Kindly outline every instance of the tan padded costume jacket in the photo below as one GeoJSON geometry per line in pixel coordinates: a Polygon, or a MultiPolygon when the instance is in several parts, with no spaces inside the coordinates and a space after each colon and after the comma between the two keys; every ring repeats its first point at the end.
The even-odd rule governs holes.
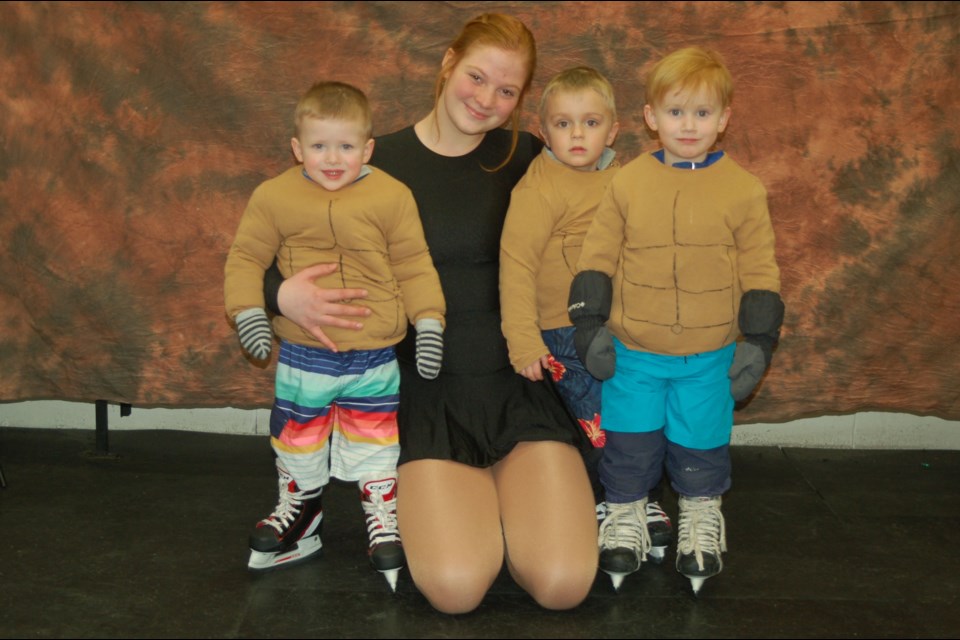
{"type": "MultiPolygon", "coordinates": [[[[244,309],[263,306],[263,273],[276,257],[284,279],[317,263],[339,263],[339,270],[316,281],[318,287],[368,289],[368,298],[352,302],[373,309],[360,331],[330,327],[322,328],[341,350],[382,348],[399,342],[406,333],[408,321],[413,323],[422,318],[434,318],[443,322],[446,307],[439,280],[426,244],[415,201],[408,187],[382,171],[370,166],[370,173],[343,189],[331,193],[307,178],[299,165],[257,186],[244,212],[225,266],[225,305],[231,319],[244,309]]],[[[322,344],[286,318],[278,316],[273,319],[275,333],[288,341],[323,348],[322,344]]]]}
{"type": "Polygon", "coordinates": [[[577,270],[596,270],[613,277],[613,301],[608,327],[629,348],[666,355],[687,355],[717,350],[735,341],[739,334],[738,315],[742,293],[757,289],[780,293],[780,277],[774,251],[775,238],[768,211],[766,190],[760,181],[726,155],[704,169],[669,168],[648,152],[624,166],[611,182],[586,237],[577,270]]]}
{"type": "Polygon", "coordinates": [[[545,148],[531,164],[527,172],[513,190],[501,240],[500,279],[502,330],[507,340],[511,363],[517,372],[549,353],[540,331],[571,326],[567,311],[567,301],[583,241],[605,189],[619,168],[619,161],[613,160],[603,170],[579,171],[561,163],[545,148]]]}

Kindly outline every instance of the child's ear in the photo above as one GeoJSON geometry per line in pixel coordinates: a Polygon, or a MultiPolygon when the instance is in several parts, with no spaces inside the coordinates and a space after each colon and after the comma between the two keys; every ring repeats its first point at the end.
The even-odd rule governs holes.
{"type": "Polygon", "coordinates": [[[367,142],[364,147],[362,164],[367,164],[370,160],[372,156],[373,151],[375,142],[373,138],[370,138],[367,142]]]}
{"type": "Polygon", "coordinates": [[[724,109],[719,121],[718,126],[718,133],[722,133],[728,125],[732,112],[729,106],[724,109]]]}
{"type": "Polygon", "coordinates": [[[302,163],[303,161],[302,149],[299,140],[294,136],[291,140],[291,146],[294,154],[298,162],[302,163]]]}
{"type": "Polygon", "coordinates": [[[645,104],[643,113],[645,121],[650,129],[656,132],[658,128],[657,126],[655,112],[650,104],[645,104]]]}
{"type": "Polygon", "coordinates": [[[543,140],[546,147],[549,148],[549,142],[541,126],[541,127],[538,128],[538,134],[542,141],[543,140]]]}
{"type": "Polygon", "coordinates": [[[619,122],[614,122],[609,133],[606,141],[605,146],[609,147],[613,145],[614,142],[619,131],[619,122]]]}

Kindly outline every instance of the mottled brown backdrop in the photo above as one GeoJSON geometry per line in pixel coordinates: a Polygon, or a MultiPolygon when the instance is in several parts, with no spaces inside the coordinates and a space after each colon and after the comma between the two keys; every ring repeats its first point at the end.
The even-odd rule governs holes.
{"type": "Polygon", "coordinates": [[[0,3],[0,280],[0,401],[50,399],[123,401],[139,406],[260,407],[270,402],[273,365],[258,369],[244,358],[222,309],[223,262],[241,212],[254,186],[290,165],[290,112],[300,92],[319,77],[351,81],[367,91],[375,104],[376,132],[385,133],[415,121],[428,112],[435,73],[446,46],[464,20],[489,9],[513,13],[526,21],[538,38],[540,61],[524,124],[535,131],[534,106],[545,78],[565,67],[585,63],[606,72],[616,86],[622,133],[615,146],[624,160],[653,147],[642,123],[642,72],[650,61],[684,44],[706,44],[723,52],[735,77],[734,117],[724,148],[768,185],[788,315],[776,361],[759,395],[737,416],[740,422],[771,422],[864,410],[888,410],[960,419],[960,262],[957,257],[960,240],[960,5],[948,2],[595,2],[73,3],[0,3]]]}

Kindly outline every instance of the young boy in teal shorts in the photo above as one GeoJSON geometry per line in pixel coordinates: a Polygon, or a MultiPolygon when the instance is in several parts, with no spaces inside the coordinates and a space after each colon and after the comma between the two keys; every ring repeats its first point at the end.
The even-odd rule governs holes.
{"type": "Polygon", "coordinates": [[[644,120],[658,135],[662,148],[631,161],[612,179],[584,241],[568,303],[579,357],[603,383],[602,412],[607,439],[600,465],[600,479],[605,488],[608,513],[600,529],[600,565],[618,588],[624,576],[638,570],[649,548],[645,506],[664,469],[680,499],[676,565],[697,593],[706,579],[720,573],[726,544],[721,497],[732,485],[729,446],[735,401],[749,397],[770,363],[783,319],[779,272],[764,185],[713,145],[729,123],[733,88],[730,73],[718,54],[696,46],[673,52],[656,64],[647,76],[644,120]]]}
{"type": "MultiPolygon", "coordinates": [[[[540,133],[547,145],[513,190],[501,240],[500,277],[502,324],[514,370],[532,381],[543,380],[545,375],[551,377],[568,408],[578,421],[594,448],[584,455],[598,507],[598,519],[605,515],[604,493],[597,476],[597,467],[606,437],[601,424],[601,382],[585,369],[573,346],[574,329],[567,314],[566,302],[582,243],[606,187],[620,167],[611,146],[619,130],[613,88],[603,75],[589,67],[574,67],[555,75],[544,88],[540,103],[540,133]]],[[[647,519],[655,544],[650,554],[661,559],[673,528],[656,500],[647,502],[647,519]]]]}

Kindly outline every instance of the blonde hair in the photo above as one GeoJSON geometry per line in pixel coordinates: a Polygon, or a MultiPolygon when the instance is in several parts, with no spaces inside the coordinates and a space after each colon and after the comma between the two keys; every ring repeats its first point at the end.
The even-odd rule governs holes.
{"type": "Polygon", "coordinates": [[[699,46],[692,46],[675,51],[663,58],[648,72],[646,80],[646,103],[652,105],[660,104],[665,100],[668,92],[705,89],[714,93],[721,103],[723,108],[730,106],[733,96],[733,81],[730,73],[719,53],[699,46]]]}
{"type": "Polygon", "coordinates": [[[564,70],[552,77],[547,84],[542,93],[539,106],[539,115],[542,122],[547,119],[547,107],[548,99],[556,93],[586,90],[592,90],[600,95],[605,105],[609,109],[612,119],[616,121],[616,107],[613,87],[609,81],[599,72],[592,68],[584,66],[580,66],[564,70]]]}
{"type": "Polygon", "coordinates": [[[358,123],[361,127],[366,138],[370,138],[372,134],[372,115],[368,100],[362,91],[351,85],[335,81],[321,81],[315,83],[300,99],[295,109],[294,122],[296,134],[299,138],[302,122],[307,118],[348,120],[358,123]]]}
{"type": "Polygon", "coordinates": [[[446,78],[472,48],[479,46],[489,46],[510,52],[517,52],[522,56],[527,68],[527,72],[516,106],[511,115],[512,139],[510,151],[505,160],[492,171],[498,170],[509,163],[513,156],[519,139],[521,107],[524,98],[532,82],[536,65],[536,45],[533,35],[523,22],[513,17],[496,13],[487,13],[470,20],[463,28],[460,33],[450,44],[448,49],[452,54],[441,67],[435,83],[435,105],[439,104],[444,88],[446,78]]]}

